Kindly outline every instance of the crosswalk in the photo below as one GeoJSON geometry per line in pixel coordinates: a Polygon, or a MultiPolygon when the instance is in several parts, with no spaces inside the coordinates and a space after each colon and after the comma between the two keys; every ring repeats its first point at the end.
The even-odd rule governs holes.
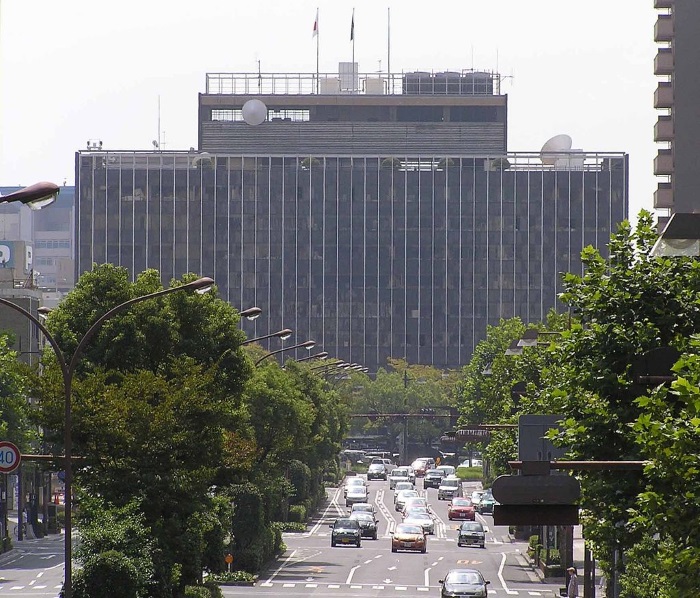
{"type": "MultiPolygon", "coordinates": [[[[384,591],[402,593],[434,593],[440,590],[440,586],[425,586],[390,584],[357,584],[321,583],[313,581],[302,581],[298,582],[290,581],[257,582],[256,586],[262,588],[272,588],[276,590],[311,589],[335,590],[339,593],[349,590],[384,591]]],[[[489,587],[489,596],[525,596],[549,598],[555,595],[550,591],[541,591],[529,589],[497,589],[489,587]]]]}

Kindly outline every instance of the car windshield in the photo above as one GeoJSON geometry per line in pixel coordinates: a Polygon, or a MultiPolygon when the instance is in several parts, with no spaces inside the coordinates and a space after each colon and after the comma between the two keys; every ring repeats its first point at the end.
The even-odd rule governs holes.
{"type": "Polygon", "coordinates": [[[415,497],[419,497],[419,495],[417,491],[413,490],[401,490],[399,494],[399,498],[406,499],[415,497]]]}
{"type": "Polygon", "coordinates": [[[408,471],[407,469],[399,468],[395,468],[392,473],[393,478],[394,477],[408,477],[408,471]]]}
{"type": "Polygon", "coordinates": [[[483,531],[483,526],[479,523],[469,523],[465,522],[464,524],[463,522],[461,529],[465,531],[483,531]]]}
{"type": "Polygon", "coordinates": [[[471,500],[467,498],[454,498],[452,502],[453,507],[454,506],[471,506],[471,500]]]}
{"type": "Polygon", "coordinates": [[[460,483],[458,479],[446,479],[448,480],[443,480],[442,485],[446,487],[458,487],[460,483]]]}
{"type": "Polygon", "coordinates": [[[374,522],[374,517],[371,513],[358,511],[351,514],[351,518],[355,520],[362,521],[369,521],[374,522]]]}
{"type": "Polygon", "coordinates": [[[364,479],[362,478],[352,477],[347,480],[346,483],[347,486],[355,486],[355,485],[359,486],[364,485],[364,479]]]}
{"type": "Polygon", "coordinates": [[[358,528],[358,523],[355,519],[345,518],[336,520],[334,527],[337,528],[358,528]]]}
{"type": "Polygon", "coordinates": [[[432,521],[432,519],[428,513],[424,512],[411,512],[409,516],[410,519],[419,520],[425,520],[432,521]]]}
{"type": "Polygon", "coordinates": [[[396,529],[396,533],[401,534],[418,534],[423,535],[424,532],[420,526],[416,525],[402,523],[402,524],[397,525],[396,529]]]}
{"type": "Polygon", "coordinates": [[[374,511],[374,507],[370,504],[360,503],[356,503],[352,508],[353,512],[358,511],[372,512],[374,511]]]}
{"type": "Polygon", "coordinates": [[[482,583],[480,576],[477,572],[451,572],[447,574],[446,583],[463,584],[477,584],[482,583]]]}

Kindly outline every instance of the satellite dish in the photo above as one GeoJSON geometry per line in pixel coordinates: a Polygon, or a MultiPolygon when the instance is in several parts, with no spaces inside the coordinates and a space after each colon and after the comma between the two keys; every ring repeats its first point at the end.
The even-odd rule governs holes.
{"type": "Polygon", "coordinates": [[[572,139],[569,135],[563,134],[559,134],[549,139],[542,147],[540,153],[540,158],[543,164],[554,165],[557,159],[571,150],[572,144],[572,139]]]}
{"type": "Polygon", "coordinates": [[[207,152],[202,152],[195,156],[192,160],[192,166],[195,167],[204,165],[213,166],[213,161],[212,156],[207,152]]]}
{"type": "Polygon", "coordinates": [[[267,114],[267,107],[260,99],[252,99],[245,102],[242,108],[242,115],[245,122],[250,125],[258,125],[265,121],[267,114]]]}

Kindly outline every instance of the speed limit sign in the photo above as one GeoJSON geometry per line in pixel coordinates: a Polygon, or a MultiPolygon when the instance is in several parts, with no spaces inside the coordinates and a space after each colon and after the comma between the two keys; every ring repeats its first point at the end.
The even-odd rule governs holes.
{"type": "Polygon", "coordinates": [[[0,441],[0,473],[10,473],[19,467],[21,460],[21,453],[16,445],[8,441],[0,441]]]}

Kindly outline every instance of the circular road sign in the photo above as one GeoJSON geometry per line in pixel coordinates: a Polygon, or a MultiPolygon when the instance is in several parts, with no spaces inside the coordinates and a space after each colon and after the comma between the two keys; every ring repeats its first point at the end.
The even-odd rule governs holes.
{"type": "Polygon", "coordinates": [[[0,441],[0,473],[10,473],[19,467],[21,460],[21,453],[16,445],[8,441],[0,441]]]}

